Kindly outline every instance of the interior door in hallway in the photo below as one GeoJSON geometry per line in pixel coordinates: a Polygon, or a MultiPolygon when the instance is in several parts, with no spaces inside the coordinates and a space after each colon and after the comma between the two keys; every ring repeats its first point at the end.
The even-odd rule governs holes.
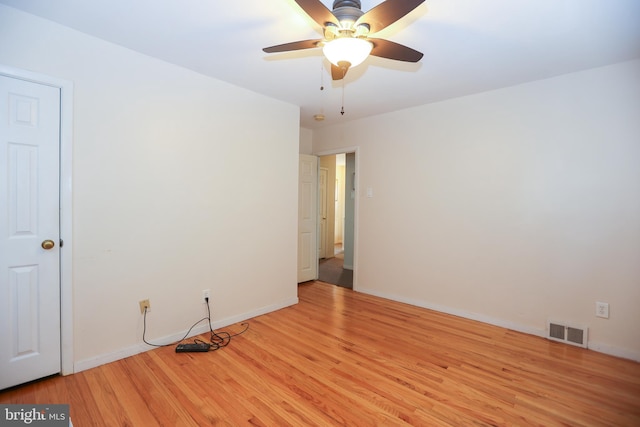
{"type": "Polygon", "coordinates": [[[299,172],[298,241],[298,283],[318,279],[317,235],[317,210],[318,160],[317,156],[307,155],[299,155],[299,172]]]}
{"type": "Polygon", "coordinates": [[[60,243],[59,205],[60,89],[0,75],[0,202],[3,206],[0,210],[0,343],[0,390],[9,387],[60,372],[61,368],[60,327],[60,243]]]}

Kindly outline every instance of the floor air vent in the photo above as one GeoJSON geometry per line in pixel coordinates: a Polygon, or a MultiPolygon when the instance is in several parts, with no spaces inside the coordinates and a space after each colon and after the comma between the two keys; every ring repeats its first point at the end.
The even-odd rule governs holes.
{"type": "Polygon", "coordinates": [[[548,326],[548,338],[557,341],[586,348],[587,346],[587,336],[588,328],[574,325],[569,325],[563,322],[549,321],[548,326]]]}

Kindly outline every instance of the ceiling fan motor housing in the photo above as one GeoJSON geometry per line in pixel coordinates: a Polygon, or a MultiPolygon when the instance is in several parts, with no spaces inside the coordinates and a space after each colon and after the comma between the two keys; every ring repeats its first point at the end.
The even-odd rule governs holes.
{"type": "Polygon", "coordinates": [[[333,13],[340,23],[349,25],[348,28],[352,28],[353,24],[365,13],[361,9],[361,4],[360,0],[335,0],[333,4],[333,13]]]}
{"type": "Polygon", "coordinates": [[[336,8],[343,7],[354,7],[360,9],[361,9],[361,1],[359,0],[335,0],[333,3],[333,9],[335,10],[336,8]]]}

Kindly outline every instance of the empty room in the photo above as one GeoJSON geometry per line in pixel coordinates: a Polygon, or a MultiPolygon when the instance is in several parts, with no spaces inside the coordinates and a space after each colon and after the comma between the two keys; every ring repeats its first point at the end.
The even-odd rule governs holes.
{"type": "Polygon", "coordinates": [[[0,228],[0,425],[37,424],[46,414],[55,425],[182,426],[220,425],[611,426],[640,426],[640,13],[636,0],[486,0],[242,0],[90,1],[0,0],[0,228]],[[318,280],[319,258],[332,256],[337,237],[350,279],[348,288],[318,280]],[[326,166],[326,158],[341,155],[341,166],[326,166]]]}

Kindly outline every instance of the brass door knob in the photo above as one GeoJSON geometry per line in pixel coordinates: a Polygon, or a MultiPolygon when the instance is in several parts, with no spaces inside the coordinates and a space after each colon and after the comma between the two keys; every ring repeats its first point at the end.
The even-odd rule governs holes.
{"type": "Polygon", "coordinates": [[[50,240],[44,240],[41,245],[43,249],[48,250],[52,249],[55,245],[54,241],[50,240]]]}

